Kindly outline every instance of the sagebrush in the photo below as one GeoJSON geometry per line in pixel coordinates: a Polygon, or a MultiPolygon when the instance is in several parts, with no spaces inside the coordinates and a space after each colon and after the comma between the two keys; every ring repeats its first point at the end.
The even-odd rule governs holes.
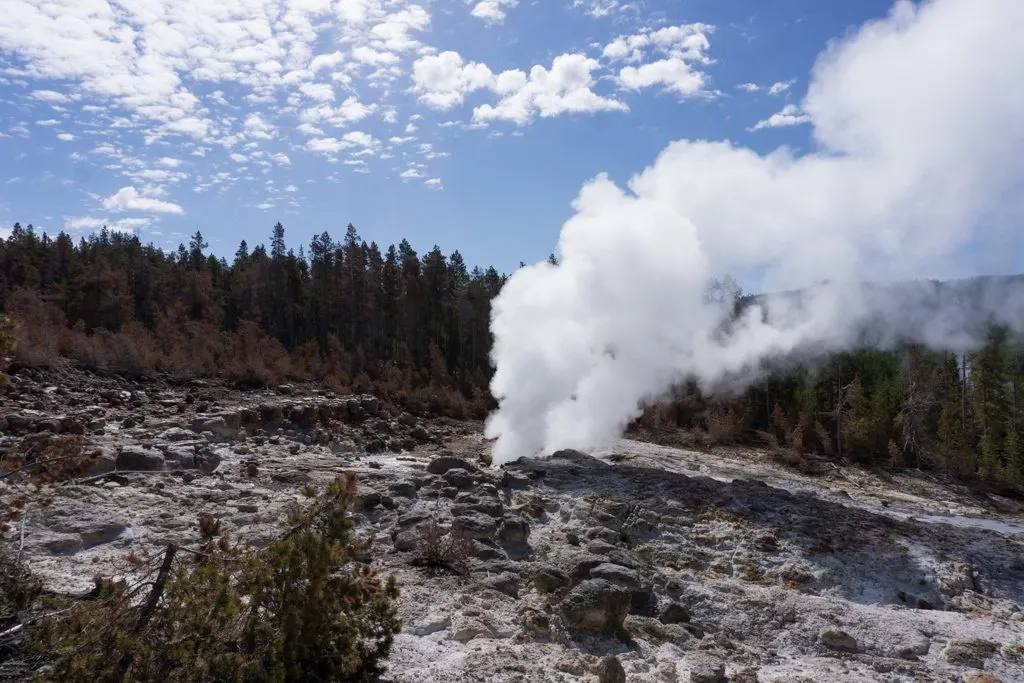
{"type": "Polygon", "coordinates": [[[401,625],[397,613],[398,588],[393,578],[382,579],[371,567],[356,560],[367,548],[351,536],[353,523],[347,512],[356,491],[354,475],[340,476],[304,506],[297,505],[288,512],[289,532],[262,550],[231,542],[211,519],[201,520],[201,544],[197,550],[172,545],[150,558],[132,558],[146,569],[143,581],[98,581],[96,599],[74,606],[68,613],[44,621],[35,631],[36,645],[54,658],[39,680],[76,682],[111,681],[232,681],[242,683],[269,683],[373,680],[382,672],[382,664],[401,625]]]}

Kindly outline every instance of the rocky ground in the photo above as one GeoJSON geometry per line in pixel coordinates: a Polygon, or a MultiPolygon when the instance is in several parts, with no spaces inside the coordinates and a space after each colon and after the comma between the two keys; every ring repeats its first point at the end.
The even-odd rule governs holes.
{"type": "MultiPolygon", "coordinates": [[[[1024,681],[1024,509],[1013,501],[972,494],[922,475],[888,476],[839,467],[814,477],[791,473],[754,451],[691,452],[625,440],[598,458],[571,451],[494,470],[481,463],[486,447],[477,424],[414,417],[365,396],[339,396],[286,385],[266,392],[239,392],[205,383],[136,385],[121,379],[19,372],[0,400],[0,452],[23,451],[56,435],[80,435],[100,456],[86,480],[52,488],[50,505],[29,509],[18,525],[31,566],[58,593],[88,592],[94,575],[123,571],[125,555],[170,543],[195,544],[198,516],[210,513],[234,534],[262,544],[280,532],[283,507],[299,497],[303,483],[327,481],[342,469],[359,472],[358,534],[376,538],[371,561],[399,580],[404,628],[391,651],[388,682],[620,681],[1024,681]],[[433,523],[473,539],[450,559],[459,572],[422,568],[420,544],[433,523]]],[[[0,481],[11,492],[17,476],[0,481]]]]}

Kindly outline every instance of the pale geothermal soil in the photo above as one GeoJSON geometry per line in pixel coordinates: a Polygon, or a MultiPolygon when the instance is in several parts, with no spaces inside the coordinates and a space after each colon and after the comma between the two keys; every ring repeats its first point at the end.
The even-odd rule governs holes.
{"type": "Polygon", "coordinates": [[[371,562],[399,579],[404,630],[396,637],[385,680],[393,683],[535,681],[1024,681],[1024,510],[1011,501],[973,495],[924,476],[887,477],[848,467],[812,477],[793,474],[754,451],[692,452],[623,440],[599,459],[573,452],[494,469],[481,466],[477,457],[487,449],[477,425],[419,418],[386,409],[369,397],[339,397],[281,388],[280,392],[242,393],[203,387],[136,387],[108,379],[54,387],[51,377],[20,377],[0,403],[0,450],[44,428],[81,431],[107,455],[100,467],[148,471],[112,473],[88,483],[54,488],[52,505],[28,511],[24,551],[52,591],[88,592],[93,574],[115,572],[128,552],[157,549],[168,541],[195,545],[198,515],[214,514],[230,532],[263,544],[279,532],[284,504],[297,499],[303,482],[323,482],[345,468],[360,473],[359,535],[377,537],[371,562]],[[432,517],[478,538],[466,575],[416,567],[418,526],[432,517]],[[607,661],[614,654],[626,677],[607,661]]]}

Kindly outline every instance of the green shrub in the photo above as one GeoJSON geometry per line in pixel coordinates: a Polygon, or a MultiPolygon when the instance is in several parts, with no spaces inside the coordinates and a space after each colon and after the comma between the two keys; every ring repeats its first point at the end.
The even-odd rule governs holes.
{"type": "Polygon", "coordinates": [[[383,582],[370,567],[355,560],[367,546],[350,538],[352,522],[347,512],[356,488],[353,474],[337,478],[307,506],[296,505],[289,513],[290,532],[263,549],[252,550],[230,542],[210,520],[201,521],[202,544],[200,551],[168,546],[162,556],[134,561],[150,568],[145,583],[97,582],[98,598],[78,605],[65,615],[43,622],[36,632],[37,646],[55,657],[40,679],[58,681],[233,681],[251,683],[305,681],[371,681],[378,675],[400,625],[397,613],[398,590],[392,577],[383,582]]]}

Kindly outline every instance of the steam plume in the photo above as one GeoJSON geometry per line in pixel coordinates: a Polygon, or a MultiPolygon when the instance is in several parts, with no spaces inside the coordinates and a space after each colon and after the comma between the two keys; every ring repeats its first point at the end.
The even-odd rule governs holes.
{"type": "Polygon", "coordinates": [[[559,236],[560,266],[539,263],[516,271],[496,300],[492,320],[496,372],[491,387],[500,404],[486,426],[496,464],[565,447],[591,449],[607,446],[637,413],[641,400],[660,395],[674,382],[691,374],[708,385],[755,367],[759,359],[811,347],[835,350],[854,343],[867,321],[874,320],[880,345],[902,335],[940,347],[970,344],[965,311],[979,310],[1019,323],[1024,304],[1017,291],[1005,291],[993,302],[983,292],[972,307],[958,306],[947,290],[927,285],[882,289],[860,286],[865,280],[908,279],[951,268],[964,247],[997,243],[1020,228],[1024,210],[1024,89],[1019,86],[1024,63],[1024,2],[1017,0],[935,0],[917,5],[900,0],[884,19],[865,24],[853,35],[828,47],[818,58],[802,108],[812,119],[815,150],[800,156],[785,147],[765,155],[725,142],[682,140],[671,144],[623,190],[602,174],[584,185],[559,236]],[[722,329],[727,306],[704,302],[709,277],[731,271],[766,292],[828,281],[795,297],[775,297],[722,329]]]}

